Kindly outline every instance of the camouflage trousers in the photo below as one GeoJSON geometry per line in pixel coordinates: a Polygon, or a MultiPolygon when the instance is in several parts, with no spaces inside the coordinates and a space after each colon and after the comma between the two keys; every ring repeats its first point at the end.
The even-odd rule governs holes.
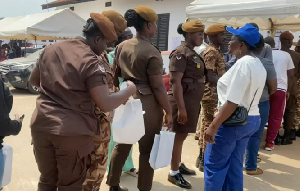
{"type": "MultiPolygon", "coordinates": [[[[200,133],[202,124],[202,116],[200,111],[199,120],[198,118],[197,128],[196,132],[195,137],[199,138],[200,137],[200,133]]],[[[202,112],[202,109],[201,110],[202,112]]]]}
{"type": "Polygon", "coordinates": [[[202,100],[202,105],[201,112],[202,122],[200,132],[199,143],[200,149],[202,149],[203,154],[206,148],[207,143],[204,139],[204,136],[205,132],[209,126],[212,122],[214,118],[214,113],[217,106],[218,100],[212,100],[208,101],[202,100]]]}
{"type": "Polygon", "coordinates": [[[91,165],[88,171],[87,170],[87,175],[86,180],[83,185],[83,191],[99,191],[103,179],[106,172],[108,160],[108,152],[109,144],[111,136],[111,126],[110,122],[109,122],[104,119],[103,119],[101,123],[101,128],[100,135],[96,135],[94,138],[94,151],[91,156],[91,165]]]}
{"type": "Polygon", "coordinates": [[[300,120],[300,80],[298,80],[297,83],[297,95],[296,93],[297,104],[295,114],[294,120],[294,124],[297,130],[298,128],[299,130],[300,120]]]}

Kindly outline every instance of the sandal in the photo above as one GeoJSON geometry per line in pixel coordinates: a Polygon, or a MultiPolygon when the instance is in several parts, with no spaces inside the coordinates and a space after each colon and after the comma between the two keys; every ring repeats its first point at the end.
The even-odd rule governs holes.
{"type": "Polygon", "coordinates": [[[130,171],[126,171],[125,173],[134,177],[138,178],[138,171],[139,173],[138,169],[134,168],[133,167],[130,171]]]}
{"type": "Polygon", "coordinates": [[[263,160],[259,157],[257,157],[257,163],[263,162],[261,161],[263,160]]]}
{"type": "Polygon", "coordinates": [[[252,171],[246,170],[246,174],[249,175],[255,175],[253,176],[258,175],[259,175],[263,174],[263,170],[259,169],[261,168],[256,168],[258,169],[252,171]]]}

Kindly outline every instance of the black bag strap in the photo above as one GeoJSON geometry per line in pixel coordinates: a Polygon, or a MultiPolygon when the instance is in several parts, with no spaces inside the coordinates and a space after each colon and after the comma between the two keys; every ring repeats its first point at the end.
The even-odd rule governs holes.
{"type": "Polygon", "coordinates": [[[255,93],[253,98],[250,104],[250,106],[247,113],[248,113],[248,115],[250,110],[256,95],[259,88],[258,88],[255,93]]]}

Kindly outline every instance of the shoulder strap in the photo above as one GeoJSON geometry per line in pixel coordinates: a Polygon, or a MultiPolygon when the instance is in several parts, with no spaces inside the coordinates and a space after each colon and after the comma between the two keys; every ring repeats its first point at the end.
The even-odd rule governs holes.
{"type": "Polygon", "coordinates": [[[258,88],[255,93],[253,98],[250,104],[250,106],[248,110],[248,114],[250,110],[256,95],[259,88],[258,88]]]}

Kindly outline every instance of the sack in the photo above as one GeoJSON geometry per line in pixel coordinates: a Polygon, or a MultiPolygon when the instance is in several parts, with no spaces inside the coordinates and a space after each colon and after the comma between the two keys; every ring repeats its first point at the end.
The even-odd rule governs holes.
{"type": "Polygon", "coordinates": [[[259,89],[257,89],[252,100],[250,104],[250,106],[248,110],[245,108],[241,106],[238,106],[231,116],[226,120],[223,122],[223,126],[243,126],[247,124],[248,120],[248,114],[251,108],[253,102],[255,98],[256,94],[258,90],[259,89]]]}
{"type": "Polygon", "coordinates": [[[175,136],[175,133],[167,131],[163,131],[163,129],[160,133],[160,135],[155,135],[154,143],[150,154],[150,158],[149,161],[150,165],[153,169],[157,169],[166,167],[170,165],[171,164],[173,148],[175,136]]]}
{"type": "Polygon", "coordinates": [[[8,144],[2,143],[3,147],[0,151],[0,188],[1,188],[7,185],[11,182],[12,172],[12,165],[13,155],[13,151],[12,147],[8,144]]]}
{"type": "Polygon", "coordinates": [[[140,100],[136,99],[130,98],[125,105],[120,105],[115,111],[113,120],[112,124],[113,128],[112,134],[113,132],[113,139],[116,143],[127,144],[134,144],[138,142],[145,134],[145,132],[144,115],[143,117],[144,112],[142,108],[142,104],[140,100]]]}

